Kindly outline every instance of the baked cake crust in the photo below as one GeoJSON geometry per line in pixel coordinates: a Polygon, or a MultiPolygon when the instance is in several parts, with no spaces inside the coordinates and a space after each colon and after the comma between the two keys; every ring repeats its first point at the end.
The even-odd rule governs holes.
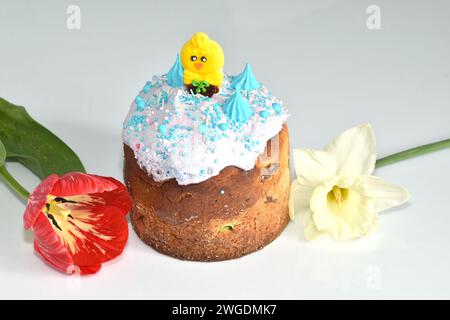
{"type": "Polygon", "coordinates": [[[259,157],[254,168],[247,171],[231,166],[225,168],[217,175],[197,184],[180,185],[173,179],[157,182],[146,172],[140,168],[131,148],[124,144],[125,161],[124,166],[124,178],[134,202],[131,214],[131,222],[138,236],[157,251],[180,259],[202,261],[216,261],[237,258],[260,249],[274,240],[284,229],[289,222],[288,205],[290,181],[289,162],[289,141],[287,125],[285,124],[277,136],[267,142],[265,157],[259,157]],[[278,154],[275,153],[274,141],[278,141],[278,154]]]}

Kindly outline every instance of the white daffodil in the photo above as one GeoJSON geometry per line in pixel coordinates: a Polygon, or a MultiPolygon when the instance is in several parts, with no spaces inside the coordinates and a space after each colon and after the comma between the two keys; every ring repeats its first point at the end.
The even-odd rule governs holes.
{"type": "Polygon", "coordinates": [[[410,196],[406,190],[399,186],[385,183],[381,178],[371,175],[374,171],[376,160],[376,142],[371,126],[367,124],[352,128],[342,133],[336,138],[322,151],[307,149],[293,149],[293,157],[297,178],[292,184],[291,189],[289,208],[291,219],[296,215],[303,214],[304,230],[307,240],[315,240],[330,234],[334,239],[345,240],[360,238],[377,229],[378,223],[378,212],[406,202],[410,196]]]}

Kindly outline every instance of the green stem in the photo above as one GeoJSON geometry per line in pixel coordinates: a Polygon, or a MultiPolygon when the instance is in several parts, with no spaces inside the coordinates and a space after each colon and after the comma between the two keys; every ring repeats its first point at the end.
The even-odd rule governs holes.
{"type": "Polygon", "coordinates": [[[16,180],[14,178],[7,170],[5,166],[1,166],[3,167],[0,167],[0,176],[3,180],[11,189],[15,191],[17,195],[21,197],[23,200],[27,201],[29,197],[30,193],[16,180]]]}
{"type": "Polygon", "coordinates": [[[390,155],[377,160],[376,163],[376,169],[384,166],[390,164],[403,160],[436,151],[450,147],[450,139],[440,141],[420,146],[390,155]]]}

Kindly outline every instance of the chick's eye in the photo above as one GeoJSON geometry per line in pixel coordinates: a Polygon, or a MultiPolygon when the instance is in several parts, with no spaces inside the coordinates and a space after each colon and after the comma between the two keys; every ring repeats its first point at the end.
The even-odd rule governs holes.
{"type": "Polygon", "coordinates": [[[191,61],[196,61],[197,60],[197,56],[191,56],[191,61]]]}
{"type": "Polygon", "coordinates": [[[207,58],[203,56],[202,55],[201,60],[202,62],[206,62],[207,60],[207,58]]]}

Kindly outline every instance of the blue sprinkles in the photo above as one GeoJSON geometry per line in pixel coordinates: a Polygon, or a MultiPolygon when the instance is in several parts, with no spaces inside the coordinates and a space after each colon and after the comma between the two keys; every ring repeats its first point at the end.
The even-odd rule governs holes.
{"type": "Polygon", "coordinates": [[[265,119],[269,117],[270,115],[270,113],[268,111],[264,110],[259,112],[260,117],[264,118],[265,119]]]}
{"type": "Polygon", "coordinates": [[[141,100],[140,99],[137,103],[136,101],[137,110],[140,111],[144,111],[145,109],[146,104],[145,101],[141,100]]]}
{"type": "Polygon", "coordinates": [[[149,81],[148,81],[143,88],[143,92],[146,93],[148,93],[153,86],[151,82],[149,81]]]}
{"type": "Polygon", "coordinates": [[[219,129],[223,131],[226,131],[227,130],[229,126],[228,127],[228,123],[222,123],[218,125],[219,129]]]}
{"type": "Polygon", "coordinates": [[[163,124],[162,124],[158,126],[158,132],[162,134],[165,134],[167,130],[167,126],[163,124]]]}
{"type": "Polygon", "coordinates": [[[282,113],[282,108],[280,104],[278,103],[274,103],[273,102],[272,107],[277,114],[277,115],[281,115],[282,113]]]}
{"type": "Polygon", "coordinates": [[[142,115],[133,115],[129,120],[127,124],[127,125],[129,128],[133,128],[135,131],[139,131],[139,129],[143,129],[147,128],[148,124],[146,120],[147,119],[146,116],[142,115]]]}
{"type": "Polygon", "coordinates": [[[201,134],[205,134],[207,132],[208,128],[206,125],[202,124],[203,125],[200,125],[198,129],[201,134]]]}

